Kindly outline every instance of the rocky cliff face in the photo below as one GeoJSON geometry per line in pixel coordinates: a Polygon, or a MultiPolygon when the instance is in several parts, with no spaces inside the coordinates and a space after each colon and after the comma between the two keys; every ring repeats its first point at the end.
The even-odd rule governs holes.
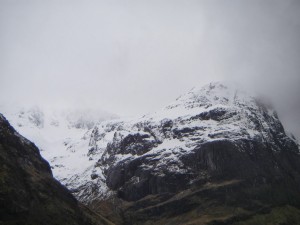
{"type": "Polygon", "coordinates": [[[102,217],[93,213],[83,206],[80,206],[77,201],[66,188],[53,178],[49,164],[40,155],[39,151],[35,145],[17,133],[4,117],[0,113],[0,224],[79,224],[111,224],[102,217]]]}
{"type": "Polygon", "coordinates": [[[147,115],[138,119],[123,121],[119,120],[103,122],[99,124],[87,134],[89,145],[88,157],[95,162],[94,166],[87,168],[83,174],[74,176],[65,183],[74,191],[78,199],[97,208],[101,206],[100,202],[108,198],[107,202],[119,201],[126,221],[144,224],[147,219],[149,224],[161,221],[164,225],[178,214],[186,215],[181,224],[195,216],[195,221],[205,214],[199,208],[219,202],[220,207],[227,201],[230,207],[224,207],[224,211],[237,207],[246,212],[240,213],[220,213],[223,221],[242,216],[256,215],[261,210],[268,206],[271,214],[273,205],[288,204],[299,206],[300,163],[299,150],[295,141],[288,137],[274,110],[270,106],[256,98],[229,86],[219,83],[213,83],[199,89],[194,89],[179,98],[173,103],[156,113],[147,115]],[[200,212],[189,216],[187,212],[195,211],[200,212]],[[267,193],[272,193],[270,198],[267,193]],[[278,200],[277,195],[282,196],[278,200]],[[206,198],[207,202],[203,203],[206,198]]]}

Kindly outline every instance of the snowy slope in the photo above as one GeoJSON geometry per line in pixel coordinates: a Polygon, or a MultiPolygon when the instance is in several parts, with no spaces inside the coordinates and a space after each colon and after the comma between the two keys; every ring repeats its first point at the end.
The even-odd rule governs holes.
{"type": "Polygon", "coordinates": [[[80,174],[84,172],[85,168],[80,165],[93,165],[86,156],[87,152],[88,144],[84,142],[84,134],[88,132],[93,127],[95,123],[108,119],[116,118],[116,116],[112,114],[98,110],[99,111],[83,110],[60,110],[48,109],[46,110],[36,106],[27,108],[2,106],[1,105],[0,109],[17,131],[24,136],[35,143],[39,148],[43,157],[50,163],[54,176],[61,181],[76,174],[80,174]],[[76,145],[76,152],[73,147],[75,145],[76,145]]]}

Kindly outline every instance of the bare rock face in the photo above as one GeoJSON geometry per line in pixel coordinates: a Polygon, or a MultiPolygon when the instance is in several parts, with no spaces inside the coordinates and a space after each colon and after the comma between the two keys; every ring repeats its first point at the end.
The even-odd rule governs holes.
{"type": "Polygon", "coordinates": [[[92,224],[108,224],[96,215],[88,211],[82,206],[79,205],[77,201],[68,190],[53,178],[49,164],[40,155],[39,151],[35,145],[17,133],[4,117],[0,113],[0,224],[92,224]]]}

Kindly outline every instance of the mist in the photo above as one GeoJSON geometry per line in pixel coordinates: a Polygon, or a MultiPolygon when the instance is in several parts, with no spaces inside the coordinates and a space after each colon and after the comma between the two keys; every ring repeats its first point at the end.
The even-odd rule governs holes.
{"type": "Polygon", "coordinates": [[[195,86],[200,86],[213,81],[238,81],[248,87],[257,89],[271,98],[286,128],[300,138],[300,74],[300,0],[274,0],[186,1],[167,0],[159,1],[130,0],[126,1],[64,1],[0,0],[0,104],[31,105],[40,105],[58,107],[70,107],[97,108],[112,112],[121,116],[133,116],[155,111],[166,105],[180,95],[195,86]]]}

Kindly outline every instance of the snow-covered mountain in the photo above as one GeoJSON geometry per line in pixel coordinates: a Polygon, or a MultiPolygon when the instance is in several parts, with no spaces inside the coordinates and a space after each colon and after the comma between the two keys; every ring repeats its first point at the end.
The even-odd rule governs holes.
{"type": "Polygon", "coordinates": [[[76,174],[81,173],[86,169],[80,165],[87,165],[92,164],[86,156],[88,147],[84,141],[81,141],[87,131],[92,129],[95,124],[101,121],[118,117],[115,115],[104,111],[98,110],[66,109],[62,110],[56,109],[44,109],[41,107],[36,106],[25,108],[26,107],[8,106],[1,106],[0,109],[17,131],[27,138],[35,143],[39,148],[43,157],[49,161],[54,175],[57,179],[62,180],[76,174]],[[72,148],[76,144],[76,151],[72,148]]]}
{"type": "MultiPolygon", "coordinates": [[[[136,119],[104,121],[98,124],[83,137],[81,142],[73,145],[73,150],[77,151],[84,142],[87,147],[86,153],[91,161],[85,165],[86,170],[82,174],[78,174],[63,182],[70,188],[74,190],[76,195],[81,201],[88,202],[94,199],[106,197],[116,191],[128,200],[136,200],[148,194],[159,193],[159,189],[168,190],[168,184],[164,184],[163,178],[170,176],[176,176],[173,182],[180,179],[184,180],[183,184],[196,182],[204,178],[194,173],[189,157],[194,154],[196,149],[211,143],[217,143],[228,142],[239,148],[243,152],[251,140],[254,149],[254,143],[258,143],[275,151],[280,151],[284,148],[289,148],[298,153],[298,148],[294,141],[287,136],[275,112],[271,107],[246,93],[233,87],[219,83],[212,83],[199,89],[195,88],[176,99],[176,101],[159,111],[136,119]],[[138,187],[144,185],[149,186],[150,179],[155,179],[159,184],[150,185],[146,191],[137,191],[138,187]]],[[[217,167],[211,160],[211,168],[217,167]]],[[[178,189],[182,182],[177,182],[178,189]]]]}
{"type": "MultiPolygon", "coordinates": [[[[179,189],[187,184],[196,183],[211,176],[207,171],[200,175],[196,173],[191,163],[197,149],[217,143],[231,145],[241,151],[255,151],[255,146],[258,142],[260,147],[271,149],[278,152],[285,148],[291,149],[295,152],[299,151],[295,142],[286,135],[282,125],[272,107],[255,97],[249,95],[233,86],[216,82],[200,88],[194,88],[161,110],[135,119],[111,119],[112,115],[99,113],[100,117],[84,112],[68,112],[56,113],[45,112],[35,108],[5,114],[9,120],[21,134],[32,140],[41,148],[42,154],[51,164],[55,177],[73,191],[77,198],[83,202],[88,203],[96,199],[104,199],[117,193],[127,200],[135,200],[151,194],[172,188],[164,181],[165,177],[174,177],[167,182],[176,182],[179,189]],[[150,186],[146,191],[141,191],[138,187],[143,185],[150,186]],[[150,185],[151,179],[156,181],[150,185]]],[[[212,170],[217,168],[212,159],[208,159],[207,163],[212,170]]]]}
{"type": "MultiPolygon", "coordinates": [[[[116,119],[113,115],[87,111],[83,112],[53,112],[40,110],[36,108],[2,112],[21,134],[35,142],[41,149],[41,153],[51,164],[55,177],[68,187],[80,201],[101,212],[105,211],[107,216],[118,224],[125,221],[129,224],[144,224],[149,220],[152,225],[156,220],[164,224],[181,224],[194,218],[196,225],[199,218],[203,216],[207,219],[207,212],[203,213],[203,206],[215,213],[214,202],[223,210],[220,214],[220,222],[225,218],[244,218],[244,212],[254,215],[267,206],[276,207],[283,204],[295,204],[289,200],[300,201],[300,159],[299,148],[295,141],[287,135],[273,107],[260,97],[252,96],[233,85],[215,82],[200,88],[194,88],[159,111],[135,118],[127,119],[116,119]],[[178,222],[177,213],[186,213],[187,208],[191,213],[178,222]],[[244,210],[232,213],[230,208],[238,206],[244,210]],[[280,195],[280,201],[275,197],[280,195]],[[267,197],[269,192],[271,197],[267,197]]],[[[211,221],[218,217],[214,214],[211,221]]]]}

